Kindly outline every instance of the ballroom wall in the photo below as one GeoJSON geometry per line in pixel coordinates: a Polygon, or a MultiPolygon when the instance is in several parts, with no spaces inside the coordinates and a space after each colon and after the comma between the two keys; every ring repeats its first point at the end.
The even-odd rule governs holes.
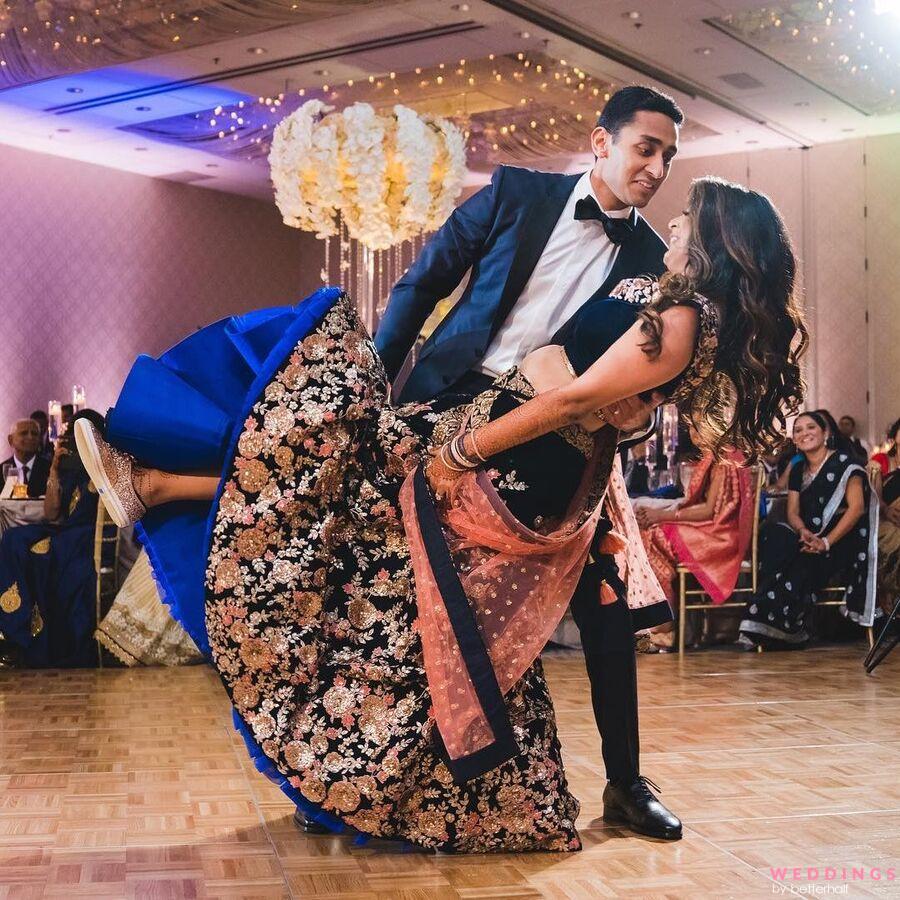
{"type": "Polygon", "coordinates": [[[194,329],[226,315],[262,306],[290,303],[317,288],[322,252],[315,239],[284,226],[273,204],[2,146],[0,150],[0,205],[4,219],[0,272],[3,362],[0,368],[0,411],[2,427],[53,399],[68,400],[74,383],[85,384],[88,404],[103,411],[113,403],[131,361],[141,352],[157,354],[194,329]]]}
{"type": "Polygon", "coordinates": [[[806,315],[812,338],[806,364],[810,407],[827,407],[837,416],[848,412],[857,419],[861,436],[880,442],[886,425],[900,415],[900,268],[897,264],[900,230],[900,134],[821,145],[807,150],[776,150],[677,160],[668,180],[645,214],[652,224],[662,232],[668,219],[680,210],[692,179],[705,174],[718,175],[766,192],[783,213],[800,257],[806,315]]]}

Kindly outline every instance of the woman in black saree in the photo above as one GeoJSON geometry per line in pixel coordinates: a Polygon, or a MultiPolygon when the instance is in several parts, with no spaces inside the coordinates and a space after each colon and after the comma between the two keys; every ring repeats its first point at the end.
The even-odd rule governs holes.
{"type": "Polygon", "coordinates": [[[874,622],[878,523],[878,503],[872,502],[866,470],[845,448],[836,449],[827,419],[818,410],[801,414],[794,423],[793,440],[802,456],[790,472],[787,522],[777,522],[765,527],[761,536],[758,591],[748,604],[740,628],[740,644],[746,649],[799,649],[810,640],[809,621],[817,592],[838,576],[845,587],[845,614],[864,627],[874,622]]]}
{"type": "Polygon", "coordinates": [[[463,408],[436,402],[391,406],[383,365],[347,296],[326,288],[292,310],[268,311],[202,330],[159,360],[139,359],[107,421],[109,444],[93,430],[80,431],[80,450],[114,516],[139,522],[167,601],[200,647],[209,650],[235,706],[236,720],[256,760],[312,820],[447,851],[576,850],[578,804],[565,783],[551,700],[537,655],[567,604],[589,552],[605,562],[604,600],[618,600],[622,588],[609,554],[617,546],[599,512],[618,440],[597,409],[658,386],[685,410],[719,454],[736,445],[752,455],[778,440],[778,425],[802,393],[797,360],[806,332],[793,301],[794,259],[783,223],[767,198],[716,179],[695,182],[686,212],[670,223],[669,277],[622,284],[613,298],[585,304],[566,344],[538,349],[463,408]],[[221,478],[198,474],[221,466],[221,478]]]}

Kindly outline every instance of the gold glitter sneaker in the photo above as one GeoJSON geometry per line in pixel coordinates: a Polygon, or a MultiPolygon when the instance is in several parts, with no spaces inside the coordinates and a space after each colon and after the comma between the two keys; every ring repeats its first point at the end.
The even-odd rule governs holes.
{"type": "Polygon", "coordinates": [[[95,426],[86,419],[77,419],[74,426],[75,440],[80,458],[106,509],[117,526],[125,527],[139,520],[146,512],[146,507],[135,490],[132,479],[134,458],[129,454],[115,448],[104,440],[95,426]]]}

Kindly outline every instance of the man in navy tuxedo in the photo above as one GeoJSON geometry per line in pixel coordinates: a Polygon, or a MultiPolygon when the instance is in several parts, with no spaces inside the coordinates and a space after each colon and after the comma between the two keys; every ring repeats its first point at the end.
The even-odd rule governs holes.
{"type": "MultiPolygon", "coordinates": [[[[396,399],[401,402],[430,399],[447,391],[469,399],[489,386],[493,379],[537,347],[564,341],[566,323],[577,309],[594,296],[605,297],[622,278],[663,273],[664,242],[639,214],[666,178],[674,154],[683,114],[672,99],[648,87],[632,86],[611,96],[590,137],[596,165],[583,175],[561,175],[500,166],[489,184],[457,208],[395,287],[374,340],[392,381],[396,378],[422,326],[438,301],[452,293],[469,269],[472,273],[463,295],[422,348],[417,361],[396,399]]],[[[681,822],[658,801],[639,772],[636,671],[632,621],[625,600],[602,606],[599,601],[600,580],[595,566],[588,565],[570,606],[581,634],[608,782],[604,794],[604,818],[657,838],[680,839],[681,822]]],[[[631,399],[622,405],[645,420],[651,408],[631,399]]],[[[609,419],[620,428],[633,423],[610,411],[609,419]]]]}

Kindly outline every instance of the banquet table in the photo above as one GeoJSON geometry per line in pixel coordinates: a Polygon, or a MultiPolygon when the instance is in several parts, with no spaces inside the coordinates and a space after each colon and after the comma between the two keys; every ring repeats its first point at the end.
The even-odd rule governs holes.
{"type": "Polygon", "coordinates": [[[34,524],[44,520],[44,499],[0,499],[0,536],[8,529],[21,525],[34,524]]]}

